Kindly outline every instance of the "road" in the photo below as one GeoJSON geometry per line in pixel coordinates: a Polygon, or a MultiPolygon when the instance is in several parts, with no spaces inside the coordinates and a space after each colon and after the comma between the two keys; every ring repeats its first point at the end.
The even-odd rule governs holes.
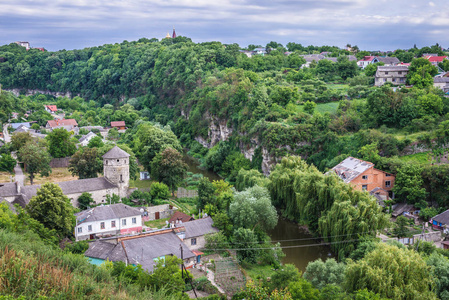
{"type": "Polygon", "coordinates": [[[3,128],[3,132],[4,138],[5,143],[9,143],[11,140],[11,136],[9,135],[8,128],[9,124],[7,123],[6,123],[3,128]]]}

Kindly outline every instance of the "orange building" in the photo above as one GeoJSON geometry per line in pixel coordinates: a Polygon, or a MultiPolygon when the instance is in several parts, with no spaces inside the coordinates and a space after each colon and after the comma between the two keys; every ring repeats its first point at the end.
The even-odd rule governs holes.
{"type": "Polygon", "coordinates": [[[112,121],[111,123],[111,127],[113,128],[117,128],[119,130],[125,130],[126,128],[125,121],[112,121]]]}
{"type": "Polygon", "coordinates": [[[369,192],[378,198],[380,197],[388,199],[389,198],[393,198],[392,188],[394,188],[395,176],[391,174],[374,168],[374,164],[373,163],[357,159],[352,157],[348,157],[343,161],[332,169],[343,181],[352,185],[355,190],[364,190],[369,192]]]}

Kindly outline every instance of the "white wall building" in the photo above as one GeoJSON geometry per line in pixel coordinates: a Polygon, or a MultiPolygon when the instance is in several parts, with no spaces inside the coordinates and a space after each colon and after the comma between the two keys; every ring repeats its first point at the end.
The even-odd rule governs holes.
{"type": "Polygon", "coordinates": [[[98,206],[81,212],[76,214],[77,224],[75,228],[75,236],[77,241],[80,240],[93,239],[97,237],[111,235],[125,234],[141,232],[142,230],[142,213],[140,210],[121,203],[98,206]]]}

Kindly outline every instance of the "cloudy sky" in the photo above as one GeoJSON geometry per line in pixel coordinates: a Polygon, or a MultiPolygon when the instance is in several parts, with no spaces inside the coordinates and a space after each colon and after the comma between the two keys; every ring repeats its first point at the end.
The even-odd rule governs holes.
{"type": "Polygon", "coordinates": [[[16,41],[29,41],[32,47],[43,47],[51,51],[63,49],[80,49],[86,47],[118,42],[136,40],[142,37],[162,39],[175,25],[177,34],[189,37],[195,42],[212,41],[219,41],[223,43],[237,43],[244,48],[249,44],[265,44],[271,41],[283,43],[294,42],[306,45],[334,45],[342,47],[347,44],[358,45],[360,49],[377,50],[388,50],[400,48],[410,48],[415,44],[419,47],[438,43],[445,48],[449,48],[449,0],[443,0],[280,0],[96,0],[0,0],[0,45],[7,44],[16,41]]]}

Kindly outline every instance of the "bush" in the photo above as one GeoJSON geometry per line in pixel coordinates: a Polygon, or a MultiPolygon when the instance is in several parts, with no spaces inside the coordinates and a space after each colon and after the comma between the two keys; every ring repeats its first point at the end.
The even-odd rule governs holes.
{"type": "Polygon", "coordinates": [[[168,187],[166,184],[157,182],[154,182],[151,186],[150,191],[151,199],[153,200],[157,199],[164,200],[168,199],[170,196],[170,192],[168,187]]]}

